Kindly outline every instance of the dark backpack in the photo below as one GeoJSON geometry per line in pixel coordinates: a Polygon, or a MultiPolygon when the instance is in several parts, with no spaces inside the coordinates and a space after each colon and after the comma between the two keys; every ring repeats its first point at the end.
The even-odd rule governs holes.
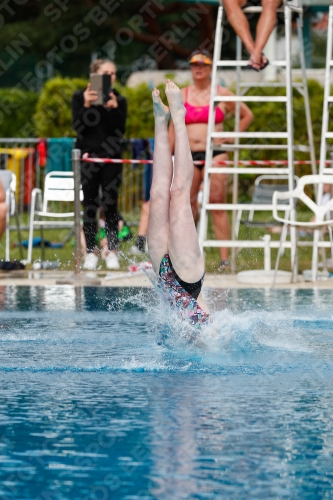
{"type": "Polygon", "coordinates": [[[20,270],[25,269],[25,265],[24,264],[20,262],[15,260],[13,261],[5,261],[1,260],[0,263],[0,271],[5,271],[20,270]]]}

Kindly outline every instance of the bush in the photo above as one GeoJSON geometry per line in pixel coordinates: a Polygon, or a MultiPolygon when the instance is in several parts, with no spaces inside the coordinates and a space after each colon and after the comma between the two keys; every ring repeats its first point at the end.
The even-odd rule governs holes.
{"type": "MultiPolygon", "coordinates": [[[[154,137],[154,123],[152,99],[152,89],[148,84],[142,83],[134,88],[126,87],[119,88],[119,91],[126,97],[128,104],[128,112],[125,136],[128,138],[139,138],[146,139],[154,137]]],[[[165,86],[162,84],[156,87],[160,90],[162,100],[166,103],[165,90],[165,86]]]]}
{"type": "Polygon", "coordinates": [[[38,99],[38,94],[30,91],[25,91],[14,88],[12,89],[0,89],[0,137],[4,137],[8,138],[15,137],[19,138],[34,137],[36,133],[34,125],[32,122],[31,118],[35,111],[38,99]]]}
{"type": "MultiPolygon", "coordinates": [[[[76,90],[85,88],[88,82],[83,79],[71,79],[58,77],[47,82],[40,95],[34,117],[35,127],[37,135],[43,137],[51,137],[76,136],[72,128],[71,105],[72,95],[76,90]]],[[[115,85],[119,92],[126,97],[128,104],[128,113],[125,138],[149,138],[154,136],[154,122],[152,110],[151,89],[149,85],[143,83],[134,88],[115,85]]],[[[286,131],[286,112],[284,103],[251,103],[250,106],[256,117],[249,130],[254,131],[286,131]]],[[[316,157],[319,158],[323,103],[323,87],[317,82],[309,79],[308,84],[313,129],[316,152],[316,157]]],[[[294,144],[306,144],[308,140],[303,98],[295,89],[294,94],[294,144]]],[[[268,150],[254,149],[241,151],[240,158],[244,160],[287,159],[287,150],[268,150]]],[[[251,88],[248,93],[254,95],[284,95],[285,88],[251,88]]],[[[241,198],[247,195],[249,187],[253,184],[253,175],[246,174],[239,177],[240,185],[239,194],[241,198]]],[[[310,165],[295,167],[295,173],[300,176],[311,172],[310,165]]],[[[232,131],[234,124],[233,117],[228,116],[225,123],[225,128],[232,131]]],[[[309,153],[295,152],[295,159],[309,159],[309,153]]],[[[17,130],[21,127],[13,127],[12,131],[6,136],[17,136],[17,130]]],[[[18,116],[24,115],[30,116],[21,109],[15,110],[18,116]]],[[[165,101],[164,85],[158,87],[161,92],[162,98],[165,101]]],[[[37,97],[33,94],[27,102],[32,102],[37,97]]],[[[12,121],[16,124],[15,114],[12,121]]]]}
{"type": "Polygon", "coordinates": [[[147,139],[153,137],[154,133],[154,123],[152,102],[151,95],[151,90],[148,85],[143,83],[134,88],[126,87],[119,88],[119,91],[126,97],[128,106],[128,113],[126,125],[126,131],[125,136],[128,138],[138,138],[147,139]]]}
{"type": "MultiPolygon", "coordinates": [[[[51,137],[76,136],[72,128],[71,105],[72,97],[75,91],[86,88],[88,81],[83,79],[73,79],[57,77],[57,78],[50,80],[44,86],[39,98],[36,111],[34,114],[34,119],[37,135],[43,137],[51,137]]],[[[153,137],[154,133],[154,125],[152,101],[151,94],[152,90],[149,85],[143,83],[134,88],[117,85],[114,87],[127,99],[128,107],[128,112],[125,136],[127,138],[141,138],[145,139],[153,137]]],[[[161,92],[162,99],[165,99],[164,84],[158,87],[161,92]]]]}
{"type": "MultiPolygon", "coordinates": [[[[52,137],[75,136],[75,132],[72,128],[71,103],[74,92],[85,88],[88,82],[88,80],[63,78],[58,77],[47,82],[41,92],[34,118],[37,135],[43,137],[52,137]]],[[[128,114],[125,137],[129,138],[146,138],[153,137],[154,131],[154,123],[152,111],[151,88],[146,84],[141,84],[134,88],[117,86],[117,90],[126,97],[128,104],[128,114]]]]}
{"type": "MultiPolygon", "coordinates": [[[[63,78],[58,77],[46,83],[39,97],[36,111],[34,118],[37,135],[47,137],[75,136],[72,129],[71,106],[72,95],[76,90],[85,88],[88,80],[63,78]]],[[[153,137],[154,131],[154,124],[152,110],[151,89],[148,85],[143,83],[134,88],[115,86],[126,98],[128,102],[128,115],[125,137],[130,138],[146,138],[153,137]]],[[[250,105],[255,115],[254,121],[249,131],[271,131],[286,130],[286,115],[284,103],[251,103],[250,105]]],[[[309,79],[308,84],[313,128],[317,158],[319,154],[323,103],[323,88],[319,83],[309,79]]],[[[307,133],[303,100],[302,96],[294,90],[294,108],[295,144],[307,143],[307,133]]],[[[242,159],[270,159],[273,154],[276,159],[286,158],[286,151],[251,150],[242,152],[242,159]]],[[[266,95],[284,95],[284,89],[274,88],[265,89],[266,95]]],[[[263,89],[253,88],[248,93],[252,95],[263,95],[263,89]]],[[[227,117],[226,128],[233,129],[233,118],[227,117]]],[[[295,153],[297,158],[308,158],[307,154],[295,153]]],[[[162,95],[165,100],[164,85],[158,87],[162,95]]],[[[30,97],[36,99],[35,94],[30,97]]],[[[14,132],[9,135],[15,136],[14,132]]]]}
{"type": "MultiPolygon", "coordinates": [[[[265,103],[260,102],[249,104],[254,114],[255,118],[249,129],[249,132],[271,132],[286,131],[286,108],[285,103],[265,103]]],[[[323,88],[317,81],[309,80],[308,85],[309,97],[316,158],[319,159],[320,149],[323,105],[323,88]]],[[[294,137],[294,145],[307,145],[308,141],[305,111],[304,100],[298,91],[294,89],[293,101],[294,137]]],[[[288,160],[287,149],[279,150],[268,150],[258,148],[250,150],[240,150],[240,160],[288,160]]],[[[245,200],[248,196],[249,187],[253,185],[253,180],[257,175],[245,174],[238,179],[240,184],[239,195],[240,199],[245,200]]],[[[274,96],[285,95],[285,88],[251,88],[246,95],[270,95],[274,96]]],[[[295,165],[295,174],[299,176],[307,174],[311,174],[311,165],[295,165]]],[[[309,160],[309,153],[296,151],[294,155],[295,160],[309,160]]],[[[226,124],[226,129],[233,130],[234,120],[227,117],[226,124]]],[[[257,139],[240,141],[255,144],[261,142],[257,139]]],[[[269,139],[269,144],[278,143],[281,141],[269,139]]]]}
{"type": "MultiPolygon", "coordinates": [[[[39,96],[35,93],[22,91],[15,89],[0,89],[0,137],[74,137],[75,133],[72,127],[71,104],[73,94],[76,90],[85,88],[88,82],[84,79],[74,79],[57,77],[47,82],[39,96]]],[[[154,136],[154,124],[151,94],[151,87],[147,84],[141,84],[134,88],[115,86],[128,100],[128,114],[125,137],[129,139],[134,138],[141,138],[146,139],[154,136]]],[[[249,130],[253,132],[260,131],[286,131],[286,112],[284,103],[258,103],[249,104],[256,117],[249,130]]],[[[317,81],[309,80],[308,84],[316,157],[319,158],[322,122],[323,102],[323,88],[317,81]]],[[[294,112],[294,144],[307,144],[308,140],[303,97],[295,89],[293,106],[294,112]]],[[[258,160],[287,159],[287,150],[264,150],[258,149],[240,151],[240,160],[258,160]]],[[[255,175],[244,173],[239,178],[239,199],[244,200],[248,199],[255,175]]],[[[252,95],[284,95],[285,88],[251,88],[248,93],[252,95]]],[[[311,165],[295,166],[295,173],[299,176],[311,173],[311,165]]],[[[233,130],[234,121],[232,116],[227,116],[225,123],[225,130],[233,130]]],[[[295,160],[309,160],[309,153],[295,152],[295,160]]],[[[161,99],[165,101],[164,85],[160,85],[161,99]]],[[[329,119],[331,131],[333,128],[333,120],[329,119]]],[[[229,183],[234,179],[229,175],[229,183]]]]}
{"type": "Polygon", "coordinates": [[[44,86],[39,98],[34,119],[37,135],[41,137],[74,137],[75,133],[72,127],[72,122],[71,103],[73,94],[77,90],[84,89],[87,84],[86,80],[77,78],[73,79],[57,77],[47,82],[44,86]]]}
{"type": "MultiPolygon", "coordinates": [[[[286,108],[285,103],[264,103],[250,104],[255,117],[249,131],[265,131],[270,132],[286,131],[286,108]]],[[[317,82],[313,80],[308,80],[308,86],[309,96],[316,155],[318,157],[320,149],[321,131],[323,104],[323,87],[317,82]]],[[[294,138],[295,145],[308,143],[307,129],[306,122],[304,100],[298,91],[294,89],[293,102],[294,138]]],[[[250,154],[250,159],[271,159],[273,155],[275,159],[287,159],[287,154],[286,150],[275,151],[259,150],[252,150],[250,154]]],[[[264,94],[263,89],[258,88],[254,88],[247,94],[252,95],[271,95],[276,96],[285,95],[285,88],[266,88],[264,94]]],[[[295,159],[308,159],[308,153],[295,152],[295,159]]],[[[270,140],[269,143],[278,143],[278,140],[274,141],[270,140]]]]}

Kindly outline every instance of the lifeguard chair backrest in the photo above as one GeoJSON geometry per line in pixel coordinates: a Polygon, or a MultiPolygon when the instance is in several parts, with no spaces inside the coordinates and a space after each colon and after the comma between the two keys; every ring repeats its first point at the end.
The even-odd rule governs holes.
{"type": "Polygon", "coordinates": [[[12,172],[11,171],[12,177],[10,184],[10,188],[13,193],[16,193],[16,188],[17,184],[16,175],[12,172]]]}
{"type": "Polygon", "coordinates": [[[9,170],[0,170],[0,180],[2,184],[4,191],[8,191],[6,190],[11,189],[14,191],[16,190],[16,176],[9,170]],[[14,185],[11,184],[14,182],[14,185]]]}
{"type": "Polygon", "coordinates": [[[10,215],[14,215],[15,211],[15,196],[11,195],[10,192],[14,194],[16,194],[16,176],[12,171],[8,170],[0,170],[0,180],[2,184],[4,190],[6,194],[6,200],[10,205],[10,215]]]}
{"type": "Polygon", "coordinates": [[[333,188],[333,175],[306,175],[300,178],[298,184],[294,190],[282,193],[278,192],[275,192],[273,198],[273,215],[275,219],[283,223],[287,223],[291,225],[295,225],[299,227],[307,227],[317,229],[323,226],[333,226],[333,219],[331,219],[331,214],[329,220],[324,220],[326,214],[332,211],[333,207],[333,198],[323,205],[319,205],[306,194],[305,189],[306,185],[331,184],[333,188]],[[306,222],[300,221],[292,221],[286,218],[283,218],[278,215],[278,205],[285,200],[291,201],[292,199],[297,200],[301,200],[313,213],[316,217],[315,221],[306,222]]]}
{"type": "MultiPolygon", "coordinates": [[[[263,204],[267,205],[272,204],[273,195],[275,191],[284,192],[288,191],[289,187],[288,182],[284,183],[277,182],[281,180],[288,181],[289,177],[286,175],[268,175],[262,175],[258,177],[255,182],[253,195],[252,200],[252,204],[263,204]],[[263,181],[271,181],[268,183],[263,181]]],[[[296,187],[299,179],[297,176],[294,176],[294,187],[296,187]]],[[[289,200],[281,201],[281,204],[289,204],[289,200]]]]}
{"type": "MultiPolygon", "coordinates": [[[[45,180],[44,188],[43,211],[47,213],[48,202],[52,201],[67,202],[74,202],[74,181],[73,172],[60,172],[54,171],[46,175],[45,180]]],[[[83,201],[83,193],[81,188],[80,193],[80,200],[83,201]]]]}

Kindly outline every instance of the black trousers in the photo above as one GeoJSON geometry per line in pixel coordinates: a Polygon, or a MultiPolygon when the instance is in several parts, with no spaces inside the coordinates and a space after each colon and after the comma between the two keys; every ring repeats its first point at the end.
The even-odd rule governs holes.
{"type": "Polygon", "coordinates": [[[117,238],[119,217],[117,209],[118,193],[122,178],[122,164],[81,162],[81,181],[84,198],[83,204],[84,208],[83,225],[87,248],[87,252],[93,252],[96,245],[97,221],[97,213],[99,206],[103,207],[105,215],[107,240],[110,250],[116,250],[118,242],[117,238]],[[101,197],[100,194],[100,186],[101,188],[101,197]]]}

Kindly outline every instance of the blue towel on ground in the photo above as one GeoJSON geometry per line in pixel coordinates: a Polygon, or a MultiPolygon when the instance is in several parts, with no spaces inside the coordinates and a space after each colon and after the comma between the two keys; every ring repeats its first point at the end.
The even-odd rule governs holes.
{"type": "MultiPolygon", "coordinates": [[[[51,242],[47,240],[44,239],[44,246],[50,248],[63,248],[63,243],[59,242],[51,242]]],[[[33,238],[32,243],[33,248],[38,248],[42,246],[42,238],[40,237],[37,237],[33,238]]],[[[28,240],[24,240],[23,242],[22,240],[22,246],[26,248],[28,248],[28,240]]],[[[15,243],[15,246],[19,246],[19,243],[15,243]]]]}

